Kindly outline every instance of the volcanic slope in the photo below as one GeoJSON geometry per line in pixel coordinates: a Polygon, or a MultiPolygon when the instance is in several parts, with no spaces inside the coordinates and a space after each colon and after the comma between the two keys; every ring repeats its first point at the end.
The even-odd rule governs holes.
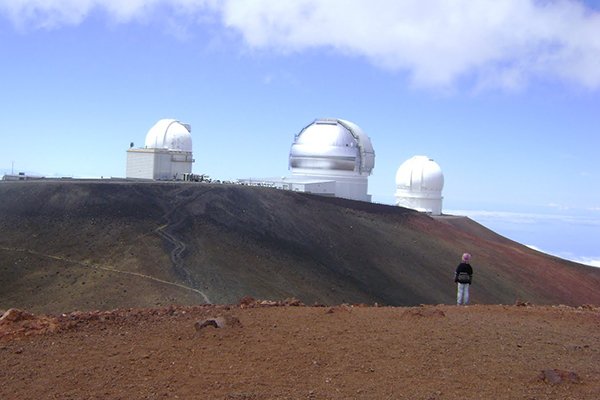
{"type": "Polygon", "coordinates": [[[473,254],[474,280],[470,302],[482,304],[514,304],[517,299],[535,304],[600,305],[600,269],[584,266],[540,253],[498,235],[464,217],[443,216],[435,218],[402,208],[291,192],[261,187],[168,182],[86,181],[0,182],[0,309],[19,308],[38,313],[153,307],[170,305],[231,304],[246,296],[274,301],[294,297],[309,305],[315,302],[326,304],[359,303],[405,306],[424,304],[452,304],[456,301],[453,273],[462,253],[467,251],[473,254]]]}

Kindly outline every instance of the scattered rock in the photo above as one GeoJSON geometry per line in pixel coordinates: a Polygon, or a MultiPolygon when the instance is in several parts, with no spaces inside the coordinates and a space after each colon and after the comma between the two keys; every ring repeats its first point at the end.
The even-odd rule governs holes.
{"type": "Polygon", "coordinates": [[[278,302],[267,300],[263,300],[257,303],[261,305],[262,306],[268,306],[266,307],[274,306],[278,306],[279,304],[278,302]]]}
{"type": "Polygon", "coordinates": [[[573,309],[574,308],[567,305],[561,304],[560,305],[556,305],[552,306],[552,308],[557,309],[564,311],[569,311],[573,309]]]}
{"type": "Polygon", "coordinates": [[[241,326],[241,322],[237,317],[231,316],[220,316],[222,317],[210,318],[200,321],[196,321],[194,324],[195,329],[198,331],[208,327],[219,328],[226,328],[237,327],[241,326]]]}
{"type": "Polygon", "coordinates": [[[538,379],[550,384],[557,384],[565,382],[575,383],[579,383],[580,379],[575,372],[555,369],[549,369],[542,371],[538,379]]]}
{"type": "Polygon", "coordinates": [[[258,396],[254,394],[238,393],[232,393],[228,395],[227,398],[238,399],[253,399],[258,398],[258,396]]]}
{"type": "Polygon", "coordinates": [[[289,306],[304,306],[304,305],[300,300],[293,298],[287,298],[283,303],[284,305],[289,306]]]}
{"type": "Polygon", "coordinates": [[[248,296],[238,301],[237,305],[242,308],[245,308],[252,305],[255,301],[253,297],[249,296],[248,296]]]}
{"type": "Polygon", "coordinates": [[[217,322],[221,324],[220,327],[241,327],[242,325],[240,321],[237,317],[233,316],[223,316],[225,317],[221,317],[221,319],[217,319],[217,322]]]}
{"type": "Polygon", "coordinates": [[[283,301],[257,300],[252,297],[248,296],[238,301],[237,306],[243,309],[247,308],[268,307],[293,306],[304,306],[306,305],[299,300],[294,298],[289,298],[283,301]]]}
{"type": "Polygon", "coordinates": [[[437,318],[446,316],[443,311],[436,308],[417,307],[419,308],[412,308],[405,311],[402,316],[406,318],[413,317],[432,317],[437,318]]]}
{"type": "Polygon", "coordinates": [[[335,312],[350,312],[352,308],[351,306],[347,305],[343,305],[341,306],[336,306],[329,308],[329,310],[325,313],[331,314],[335,312]]]}
{"type": "Polygon", "coordinates": [[[208,319],[206,320],[200,321],[196,321],[194,324],[196,330],[199,331],[204,328],[210,327],[219,328],[219,326],[215,319],[208,319]]]}
{"type": "Polygon", "coordinates": [[[0,319],[0,338],[12,338],[23,335],[23,336],[27,336],[35,334],[42,334],[60,331],[62,329],[56,318],[49,316],[37,316],[18,309],[9,309],[0,319]]]}
{"type": "Polygon", "coordinates": [[[34,315],[21,310],[15,308],[11,308],[3,314],[0,318],[0,323],[5,323],[9,322],[11,323],[34,319],[35,317],[34,315]]]}
{"type": "Polygon", "coordinates": [[[529,302],[523,302],[519,299],[517,299],[515,305],[516,306],[520,306],[529,307],[533,306],[533,304],[529,302]]]}
{"type": "Polygon", "coordinates": [[[583,310],[593,311],[597,308],[594,305],[590,304],[585,304],[580,307],[579,308],[583,310]]]}

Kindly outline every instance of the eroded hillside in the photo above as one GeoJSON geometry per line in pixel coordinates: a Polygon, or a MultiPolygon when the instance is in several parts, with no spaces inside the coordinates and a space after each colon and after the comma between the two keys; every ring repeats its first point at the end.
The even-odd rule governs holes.
{"type": "Polygon", "coordinates": [[[472,253],[475,276],[471,294],[473,304],[514,304],[517,299],[537,304],[600,304],[600,270],[547,256],[504,238],[465,218],[446,217],[434,218],[402,208],[282,191],[270,188],[189,183],[145,183],[93,181],[0,182],[0,308],[15,307],[38,313],[148,307],[172,305],[231,304],[247,296],[272,300],[297,298],[308,304],[318,303],[327,304],[358,303],[409,306],[421,304],[454,304],[453,271],[464,251],[472,253]]]}

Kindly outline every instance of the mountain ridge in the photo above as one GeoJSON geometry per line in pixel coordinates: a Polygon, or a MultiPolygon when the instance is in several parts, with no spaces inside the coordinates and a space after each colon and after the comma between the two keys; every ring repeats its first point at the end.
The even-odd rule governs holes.
{"type": "Polygon", "coordinates": [[[251,186],[168,182],[92,181],[70,180],[51,182],[1,182],[0,187],[0,270],[0,308],[14,307],[42,313],[148,307],[171,305],[232,304],[247,296],[276,301],[294,297],[308,304],[317,303],[329,304],[358,303],[404,306],[424,304],[453,304],[455,300],[454,270],[463,252],[473,253],[474,281],[471,292],[472,304],[514,304],[518,299],[536,304],[600,304],[600,270],[541,253],[503,237],[465,217],[446,216],[432,217],[404,208],[251,186]]]}

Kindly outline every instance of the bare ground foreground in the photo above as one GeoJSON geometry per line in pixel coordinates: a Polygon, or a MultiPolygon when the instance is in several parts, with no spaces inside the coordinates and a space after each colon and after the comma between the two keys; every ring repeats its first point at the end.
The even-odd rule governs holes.
{"type": "Polygon", "coordinates": [[[162,398],[199,399],[399,399],[600,399],[600,309],[596,307],[476,305],[472,306],[372,307],[342,305],[333,307],[292,306],[295,302],[279,302],[277,306],[246,301],[234,306],[189,306],[36,316],[13,310],[5,313],[0,325],[0,399],[147,399],[162,398]]]}

